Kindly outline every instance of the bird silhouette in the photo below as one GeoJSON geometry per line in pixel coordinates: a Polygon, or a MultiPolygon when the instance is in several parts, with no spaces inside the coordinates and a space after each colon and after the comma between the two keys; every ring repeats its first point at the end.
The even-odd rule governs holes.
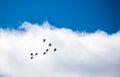
{"type": "Polygon", "coordinates": [[[38,53],[35,53],[35,55],[38,55],[38,53]]]}
{"type": "Polygon", "coordinates": [[[52,46],[51,42],[48,46],[52,46]]]}
{"type": "Polygon", "coordinates": [[[54,52],[58,49],[54,48],[54,52]]]}
{"type": "Polygon", "coordinates": [[[33,53],[29,54],[32,56],[33,56],[33,53]]]}
{"type": "Polygon", "coordinates": [[[43,39],[43,44],[46,40],[47,39],[43,39]]]}
{"type": "Polygon", "coordinates": [[[45,52],[42,54],[45,55],[47,53],[45,52]]]}
{"type": "Polygon", "coordinates": [[[46,52],[50,51],[48,50],[50,49],[46,49],[46,52]]]}
{"type": "Polygon", "coordinates": [[[30,58],[33,59],[33,57],[30,58]]]}

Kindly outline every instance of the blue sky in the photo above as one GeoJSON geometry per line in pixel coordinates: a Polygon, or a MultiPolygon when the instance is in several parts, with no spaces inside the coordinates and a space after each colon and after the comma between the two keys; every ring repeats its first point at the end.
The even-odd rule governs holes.
{"type": "Polygon", "coordinates": [[[119,0],[0,0],[0,27],[3,28],[8,28],[6,27],[12,28],[16,28],[21,25],[24,21],[27,21],[31,23],[37,23],[41,24],[45,21],[47,21],[51,24],[59,28],[64,27],[69,28],[76,31],[82,31],[93,32],[99,29],[104,31],[108,33],[114,33],[120,30],[120,4],[119,6],[120,2],[119,0]]]}

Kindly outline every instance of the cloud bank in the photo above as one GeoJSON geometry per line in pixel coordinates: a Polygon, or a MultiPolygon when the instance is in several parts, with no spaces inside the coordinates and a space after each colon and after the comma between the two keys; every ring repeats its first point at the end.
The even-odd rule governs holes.
{"type": "Polygon", "coordinates": [[[119,77],[120,75],[120,32],[119,32],[109,35],[105,32],[101,31],[96,31],[95,33],[75,32],[69,29],[63,28],[58,28],[54,27],[47,22],[43,23],[43,25],[36,24],[32,24],[28,22],[24,22],[19,28],[19,30],[0,29],[0,77],[119,77]],[[47,48],[49,43],[52,43],[52,46],[48,48],[50,51],[45,55],[43,55],[44,50],[47,48]],[[36,56],[35,55],[34,59],[30,59],[30,53],[36,53],[36,52],[40,54],[36,56]],[[56,47],[57,51],[55,52],[51,51],[56,47]],[[44,43],[42,42],[43,38],[45,38],[46,42],[44,43]]]}

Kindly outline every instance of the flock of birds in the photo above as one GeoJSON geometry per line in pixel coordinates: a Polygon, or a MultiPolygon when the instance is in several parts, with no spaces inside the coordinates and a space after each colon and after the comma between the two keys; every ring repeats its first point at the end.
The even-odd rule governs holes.
{"type": "MultiPolygon", "coordinates": [[[[38,55],[38,53],[30,53],[30,57],[31,55],[30,59],[33,59],[35,55],[36,57],[38,55]]],[[[46,49],[43,53],[44,56],[49,50],[50,49],[46,49]]],[[[55,48],[54,47],[53,52],[56,52],[57,50],[57,48],[55,48]]],[[[49,43],[48,46],[51,47],[52,45],[52,43],[49,43]]],[[[47,42],[46,41],[46,39],[43,39],[43,43],[47,42]]]]}

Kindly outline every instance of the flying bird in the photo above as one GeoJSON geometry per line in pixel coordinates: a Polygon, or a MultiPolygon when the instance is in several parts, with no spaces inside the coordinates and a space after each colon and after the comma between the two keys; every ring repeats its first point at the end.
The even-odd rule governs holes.
{"type": "Polygon", "coordinates": [[[43,44],[46,40],[47,39],[43,39],[43,44]]]}
{"type": "Polygon", "coordinates": [[[50,49],[46,49],[46,52],[50,51],[48,50],[50,49]]]}
{"type": "Polygon", "coordinates": [[[33,53],[29,54],[32,56],[33,56],[33,53]]]}
{"type": "Polygon", "coordinates": [[[45,55],[47,53],[45,52],[42,54],[45,55]]]}
{"type": "Polygon", "coordinates": [[[35,55],[38,55],[38,53],[35,53],[35,55]]]}
{"type": "Polygon", "coordinates": [[[54,48],[54,52],[58,49],[54,48]]]}
{"type": "Polygon", "coordinates": [[[51,42],[48,46],[52,46],[51,42]]]}
{"type": "Polygon", "coordinates": [[[30,58],[33,59],[33,57],[30,58]]]}

